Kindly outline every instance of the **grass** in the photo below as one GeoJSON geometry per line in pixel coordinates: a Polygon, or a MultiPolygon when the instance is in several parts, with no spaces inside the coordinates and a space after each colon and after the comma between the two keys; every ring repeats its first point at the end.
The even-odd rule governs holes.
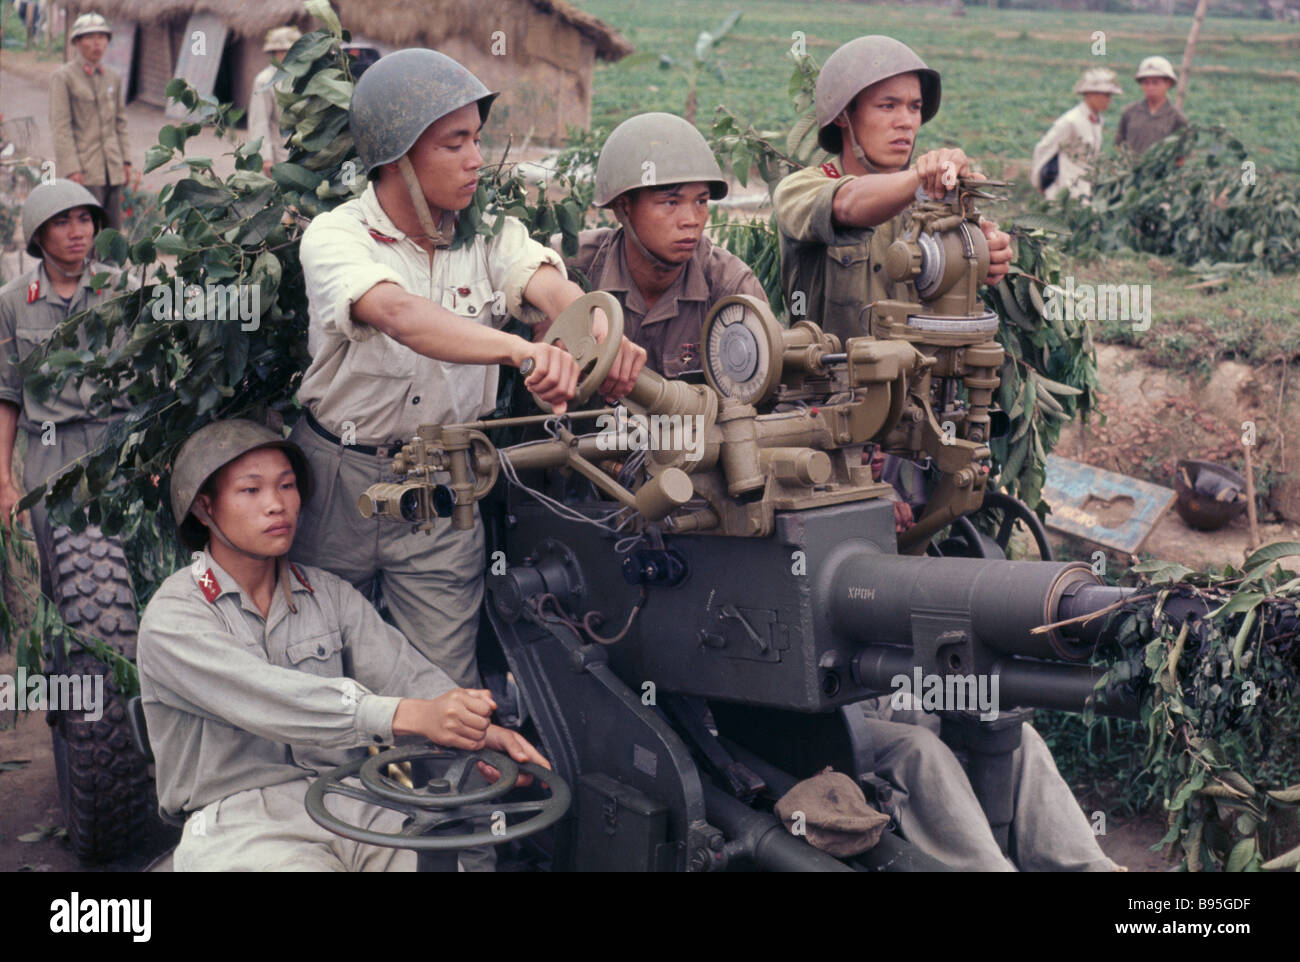
{"type": "MultiPolygon", "coordinates": [[[[788,0],[677,0],[632,4],[622,0],[578,0],[577,5],[617,28],[640,52],[663,53],[688,60],[698,32],[713,28],[731,9],[744,9],[744,16],[718,49],[726,71],[725,83],[708,72],[700,74],[698,126],[706,130],[718,103],[760,127],[786,130],[795,118],[786,90],[791,70],[788,58],[794,31],[804,32],[808,52],[822,63],[839,44],[865,33],[886,33],[907,43],[943,75],[943,107],[935,119],[921,130],[918,151],[955,143],[996,174],[1007,160],[1023,166],[1037,140],[1057,116],[1076,102],[1071,89],[1084,67],[1107,66],[1117,71],[1125,92],[1112,106],[1106,124],[1112,132],[1121,108],[1141,95],[1132,74],[1141,57],[1159,53],[1179,64],[1192,18],[1057,11],[1007,11],[967,6],[965,18],[953,18],[946,8],[881,6],[852,3],[799,3],[788,0]],[[1106,35],[1106,57],[1093,57],[1092,34],[1101,29],[1106,35]]],[[[1184,111],[1193,123],[1225,123],[1259,158],[1259,165],[1300,171],[1300,116],[1294,108],[1300,93],[1300,26],[1265,21],[1211,18],[1203,26],[1184,111]]],[[[608,129],[635,112],[654,110],[682,113],[688,84],[684,72],[647,65],[629,67],[598,65],[594,79],[592,123],[608,129]]]]}
{"type": "Polygon", "coordinates": [[[1231,359],[1248,364],[1262,364],[1296,357],[1300,348],[1300,274],[1240,275],[1213,289],[1188,289],[1199,280],[1195,273],[1146,254],[1078,262],[1064,266],[1061,275],[1073,274],[1076,283],[1151,285],[1151,328],[1143,332],[1133,332],[1131,322],[1108,320],[1093,322],[1098,340],[1138,347],[1148,363],[1209,375],[1220,361],[1231,359]]]}

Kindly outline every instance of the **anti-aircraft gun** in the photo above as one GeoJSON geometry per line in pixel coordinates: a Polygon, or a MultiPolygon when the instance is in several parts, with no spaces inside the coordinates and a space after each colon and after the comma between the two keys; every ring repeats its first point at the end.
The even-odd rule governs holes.
{"type": "MultiPolygon", "coordinates": [[[[946,678],[950,694],[972,693],[978,678],[997,679],[997,711],[945,710],[944,738],[967,749],[971,781],[1004,848],[1011,814],[1011,760],[1028,708],[1079,710],[1093,697],[1099,714],[1134,714],[1131,696],[1094,691],[1101,671],[1086,664],[1105,619],[1077,620],[1123,598],[1080,563],[923,556],[935,533],[982,506],[987,484],[992,401],[1004,352],[994,339],[998,319],[977,298],[989,255],[973,204],[979,188],[964,182],[944,201],[917,204],[909,230],[888,252],[888,275],[916,290],[916,301],[886,301],[864,308],[867,335],[840,340],[807,320],[783,329],[763,302],[729,296],[712,309],[701,336],[704,384],[643,372],[625,401],[630,417],[610,409],[422,428],[393,460],[396,482],[373,485],[358,500],[362,515],[422,527],[470,527],[479,504],[489,529],[489,590],[481,658],[486,673],[510,671],[539,744],[574,794],[575,814],[555,824],[544,853],[559,869],[712,870],[733,866],[809,870],[847,867],[785,831],[767,804],[796,781],[831,765],[857,779],[883,804],[889,789],[873,777],[874,755],[859,701],[898,690],[901,679],[946,678]],[[889,485],[875,481],[862,453],[869,443],[906,459],[932,459],[941,477],[915,526],[897,537],[889,485]],[[544,426],[545,438],[497,449],[484,433],[497,426],[544,426]],[[624,444],[638,429],[651,444],[624,444]]],[[[583,373],[574,409],[589,400],[610,371],[622,333],[622,314],[615,298],[597,291],[572,304],[545,334],[574,354],[583,373]],[[608,337],[599,345],[590,330],[597,308],[609,317],[608,337]]],[[[934,867],[934,863],[888,836],[853,867],[934,867]]],[[[997,553],[984,538],[978,553],[997,553]]]]}

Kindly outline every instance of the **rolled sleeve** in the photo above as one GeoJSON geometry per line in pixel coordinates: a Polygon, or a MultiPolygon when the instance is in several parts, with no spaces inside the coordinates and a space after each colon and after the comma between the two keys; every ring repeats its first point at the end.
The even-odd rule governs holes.
{"type": "Polygon", "coordinates": [[[323,677],[270,664],[264,649],[246,644],[229,631],[205,601],[161,590],[146,610],[140,624],[138,656],[141,675],[149,680],[150,690],[163,705],[232,726],[273,742],[314,746],[329,749],[348,749],[371,743],[377,733],[391,741],[391,722],[397,699],[374,699],[370,691],[352,679],[323,677]]]}
{"type": "Polygon", "coordinates": [[[371,251],[372,243],[365,228],[358,222],[337,214],[325,214],[315,218],[304,233],[301,243],[300,254],[313,319],[325,333],[335,333],[353,341],[362,341],[374,335],[376,329],[352,319],[351,306],[378,283],[389,282],[405,287],[397,270],[374,260],[371,251]]]}
{"type": "Polygon", "coordinates": [[[537,271],[546,264],[554,267],[564,277],[568,276],[560,253],[532,239],[523,224],[515,218],[506,216],[501,230],[487,247],[490,278],[494,288],[505,293],[508,314],[516,317],[532,327],[549,320],[544,313],[524,300],[524,290],[537,271]]]}
{"type": "Polygon", "coordinates": [[[858,178],[852,175],[832,179],[816,168],[808,168],[786,177],[778,186],[774,194],[774,207],[779,228],[794,241],[832,246],[860,243],[871,235],[872,227],[842,228],[835,223],[833,205],[836,192],[858,178]]]}

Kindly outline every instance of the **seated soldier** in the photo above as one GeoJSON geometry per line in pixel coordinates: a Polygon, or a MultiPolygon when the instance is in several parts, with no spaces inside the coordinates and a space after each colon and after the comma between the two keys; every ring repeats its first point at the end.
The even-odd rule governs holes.
{"type": "MultiPolygon", "coordinates": [[[[310,779],[357,757],[359,748],[391,744],[396,736],[415,735],[452,748],[504,751],[517,760],[548,764],[521,735],[490,723],[495,704],[487,691],[458,688],[444,671],[426,659],[347,582],[321,569],[291,564],[286,560],[312,480],[305,458],[297,446],[250,420],[210,423],[185,442],[175,460],[170,494],[182,541],[193,553],[193,565],[170,576],[151,599],[140,623],[138,653],[141,694],[156,765],[160,809],[187,822],[174,858],[176,870],[415,870],[415,852],[360,844],[340,837],[313,823],[303,805],[310,779]]],[[[400,830],[401,814],[349,798],[339,798],[335,814],[378,832],[400,830]]]]}
{"type": "MultiPolygon", "coordinates": [[[[921,186],[932,196],[943,196],[955,176],[970,175],[970,161],[959,148],[930,151],[911,163],[917,130],[939,110],[940,78],[910,48],[889,37],[873,36],[853,40],[830,55],[818,78],[815,95],[820,145],[837,156],[820,167],[801,170],[784,179],[775,191],[775,211],[781,242],[783,284],[788,301],[802,291],[811,319],[842,338],[867,335],[864,308],[880,298],[908,298],[881,275],[885,249],[903,230],[904,213],[921,186]]],[[[1015,757],[1014,810],[1010,845],[1015,865],[1001,851],[956,754],[938,738],[938,716],[892,703],[892,695],[862,703],[876,751],[876,772],[895,786],[896,814],[905,837],[926,853],[964,870],[1114,870],[1118,867],[1100,850],[1091,828],[1041,737],[1026,723],[1015,757]]],[[[989,284],[1006,275],[1011,255],[1010,238],[990,223],[982,223],[990,248],[989,284]]],[[[907,522],[896,512],[896,528],[907,522]]]]}
{"type": "Polygon", "coordinates": [[[713,245],[705,235],[709,200],[724,197],[729,190],[714,156],[701,134],[684,119],[667,113],[647,113],[625,120],[607,137],[597,165],[594,204],[612,210],[621,226],[582,231],[579,252],[565,264],[585,274],[592,288],[615,295],[624,310],[625,337],[647,350],[646,366],[666,377],[700,370],[700,335],[707,312],[719,299],[734,294],[748,294],[767,301],[763,288],[749,267],[733,254],[713,245]]]}

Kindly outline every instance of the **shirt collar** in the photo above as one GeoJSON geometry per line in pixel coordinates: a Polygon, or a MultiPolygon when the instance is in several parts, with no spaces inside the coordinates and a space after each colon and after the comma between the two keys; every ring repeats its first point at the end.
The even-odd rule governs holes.
{"type": "MultiPolygon", "coordinates": [[[[55,290],[42,258],[41,262],[38,268],[38,277],[40,284],[41,297],[48,302],[62,310],[65,306],[64,300],[55,290]]],[[[84,291],[90,288],[90,278],[96,273],[92,262],[87,261],[78,280],[78,285],[66,306],[70,307],[78,303],[81,299],[84,291]]]]}
{"type": "MultiPolygon", "coordinates": [[[[419,248],[418,244],[398,228],[384,210],[378,199],[373,181],[368,184],[360,199],[361,208],[366,226],[370,229],[372,236],[377,234],[395,241],[406,241],[419,248]]],[[[457,215],[453,212],[452,217],[455,224],[457,215]]]]}
{"type": "MultiPolygon", "coordinates": [[[[198,564],[192,562],[189,571],[199,591],[206,597],[208,591],[215,590],[216,594],[210,599],[214,605],[219,598],[229,594],[237,594],[243,608],[262,617],[261,612],[252,602],[232,575],[217,563],[208,549],[204,548],[200,553],[201,558],[198,564]],[[215,582],[215,588],[207,588],[203,580],[210,576],[215,582]]],[[[289,582],[292,592],[315,593],[291,571],[289,575],[289,582]]],[[[270,611],[266,619],[275,611],[276,599],[283,599],[277,576],[277,581],[270,611]]]]}
{"type": "Polygon", "coordinates": [[[76,56],[77,63],[79,64],[82,71],[87,77],[95,74],[103,75],[103,69],[102,61],[93,65],[88,61],[78,52],[76,56]]]}
{"type": "MultiPolygon", "coordinates": [[[[618,227],[607,242],[612,245],[611,256],[607,257],[600,276],[591,278],[594,289],[625,292],[628,309],[643,315],[648,313],[643,296],[632,275],[626,259],[624,228],[618,227]]],[[[710,288],[701,265],[713,246],[707,235],[702,235],[696,250],[674,282],[656,301],[656,310],[666,302],[691,301],[708,301],[710,288]]]]}

